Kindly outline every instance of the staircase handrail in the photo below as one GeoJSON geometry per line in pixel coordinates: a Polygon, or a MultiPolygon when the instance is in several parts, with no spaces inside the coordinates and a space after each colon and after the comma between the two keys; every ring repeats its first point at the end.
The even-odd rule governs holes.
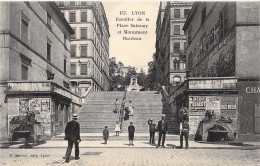
{"type": "Polygon", "coordinates": [[[126,87],[123,95],[123,97],[122,102],[119,115],[119,118],[120,128],[122,132],[122,126],[123,120],[124,116],[123,118],[124,115],[123,115],[125,107],[125,103],[127,90],[126,87]]]}

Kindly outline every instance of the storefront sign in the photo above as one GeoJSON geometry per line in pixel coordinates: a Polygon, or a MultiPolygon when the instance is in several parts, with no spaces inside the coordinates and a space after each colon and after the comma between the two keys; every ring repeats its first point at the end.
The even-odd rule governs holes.
{"type": "Polygon", "coordinates": [[[260,93],[260,87],[246,87],[246,93],[256,93],[254,94],[260,93]]]}
{"type": "Polygon", "coordinates": [[[238,79],[214,79],[212,80],[189,80],[189,89],[219,89],[236,88],[237,80],[238,79]]]}

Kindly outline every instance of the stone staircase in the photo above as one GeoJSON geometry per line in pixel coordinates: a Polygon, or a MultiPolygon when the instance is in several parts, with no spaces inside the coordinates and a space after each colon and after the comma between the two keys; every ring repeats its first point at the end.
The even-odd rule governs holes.
{"type": "MultiPolygon", "coordinates": [[[[117,92],[111,91],[113,92],[95,92],[88,97],[87,103],[83,105],[79,114],[79,121],[81,128],[81,133],[102,133],[105,125],[109,126],[110,132],[114,132],[115,122],[119,120],[119,114],[114,114],[113,111],[115,106],[114,103],[117,98],[120,104],[121,104],[124,92],[115,91],[117,92]]],[[[134,112],[134,116],[130,116],[129,120],[123,122],[121,131],[124,133],[127,133],[127,129],[129,125],[129,122],[133,122],[136,129],[136,133],[148,133],[148,126],[147,121],[149,118],[153,119],[155,124],[157,124],[161,117],[162,109],[161,94],[157,94],[153,91],[141,91],[139,92],[127,92],[126,97],[126,106],[128,105],[130,100],[131,100],[134,107],[135,107],[134,112]]]]}
{"type": "Polygon", "coordinates": [[[162,98],[161,94],[155,94],[155,91],[141,91],[137,92],[127,92],[126,97],[126,106],[130,105],[129,104],[130,99],[131,100],[134,107],[134,116],[129,116],[129,120],[124,121],[123,124],[122,128],[122,132],[127,132],[130,122],[133,122],[133,124],[137,133],[145,133],[149,132],[148,122],[147,124],[148,119],[153,119],[154,122],[157,126],[158,121],[161,119],[162,109],[162,104],[161,100],[162,98]]]}
{"type": "MultiPolygon", "coordinates": [[[[102,133],[103,130],[106,125],[110,128],[111,132],[112,127],[114,129],[116,121],[119,121],[119,114],[114,114],[113,111],[115,107],[114,103],[117,98],[120,104],[122,101],[123,96],[124,92],[115,91],[117,92],[111,91],[113,92],[95,92],[90,95],[86,102],[87,103],[83,105],[79,114],[79,118],[78,122],[80,123],[81,132],[84,133],[102,133]]],[[[121,106],[122,105],[117,106],[120,108],[121,106]]]]}

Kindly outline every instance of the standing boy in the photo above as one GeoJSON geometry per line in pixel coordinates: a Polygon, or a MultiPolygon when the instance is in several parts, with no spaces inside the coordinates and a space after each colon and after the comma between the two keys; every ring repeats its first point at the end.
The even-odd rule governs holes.
{"type": "Polygon", "coordinates": [[[109,137],[109,133],[108,126],[105,126],[105,130],[104,128],[103,133],[104,144],[107,144],[107,141],[109,137]]]}
{"type": "Polygon", "coordinates": [[[130,124],[128,128],[129,138],[129,146],[131,145],[135,145],[133,143],[134,137],[135,127],[133,126],[133,122],[130,122],[130,124]]]}

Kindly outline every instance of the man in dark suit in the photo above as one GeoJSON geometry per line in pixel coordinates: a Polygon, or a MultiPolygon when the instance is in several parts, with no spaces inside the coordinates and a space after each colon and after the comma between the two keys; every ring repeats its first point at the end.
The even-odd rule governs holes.
{"type": "Polygon", "coordinates": [[[149,127],[150,137],[149,143],[151,144],[155,144],[154,135],[155,137],[155,131],[156,125],[154,124],[152,119],[149,119],[148,122],[149,127]]]}
{"type": "Polygon", "coordinates": [[[72,119],[71,121],[67,123],[67,125],[65,129],[65,140],[68,140],[68,145],[65,158],[67,163],[69,163],[70,159],[71,151],[72,151],[73,143],[75,144],[75,158],[76,160],[80,159],[79,156],[79,142],[81,141],[80,136],[80,126],[78,122],[76,121],[78,117],[77,113],[72,115],[72,119]]]}
{"type": "Polygon", "coordinates": [[[161,139],[162,137],[162,146],[164,149],[165,145],[164,147],[166,133],[168,129],[168,125],[165,119],[165,116],[160,117],[163,119],[159,121],[158,124],[158,128],[157,128],[159,132],[159,135],[158,144],[156,148],[158,148],[160,145],[161,139]]]}

